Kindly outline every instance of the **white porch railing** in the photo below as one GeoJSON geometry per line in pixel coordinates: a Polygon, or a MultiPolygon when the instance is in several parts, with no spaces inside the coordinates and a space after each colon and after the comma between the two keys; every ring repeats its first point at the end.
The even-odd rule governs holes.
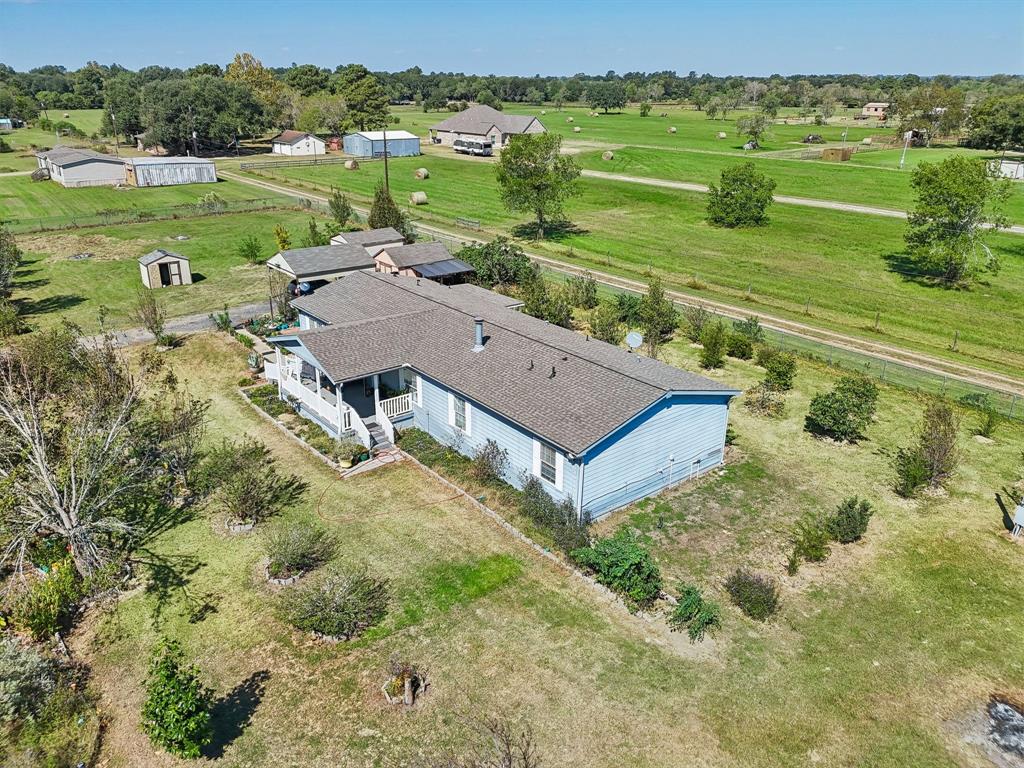
{"type": "Polygon", "coordinates": [[[394,446],[395,441],[395,434],[393,424],[384,411],[379,408],[376,411],[377,420],[381,427],[388,441],[394,446]]]}
{"type": "Polygon", "coordinates": [[[369,448],[372,441],[369,430],[357,414],[352,413],[350,408],[349,412],[351,429],[355,432],[358,439],[365,447],[369,448]]]}
{"type": "Polygon", "coordinates": [[[383,413],[388,419],[394,419],[406,415],[412,411],[412,392],[379,401],[379,412],[383,413]]]}

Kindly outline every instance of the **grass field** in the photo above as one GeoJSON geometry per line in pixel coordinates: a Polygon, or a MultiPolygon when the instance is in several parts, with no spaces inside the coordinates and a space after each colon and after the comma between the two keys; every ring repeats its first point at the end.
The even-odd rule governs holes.
{"type": "MultiPolygon", "coordinates": [[[[872,339],[878,339],[996,370],[1024,372],[1024,352],[1019,345],[1019,329],[1024,318],[1019,296],[1024,286],[1024,238],[1003,234],[991,238],[1005,265],[999,276],[969,290],[949,291],[923,283],[903,262],[903,222],[887,218],[781,205],[773,207],[769,227],[751,230],[723,230],[706,225],[704,195],[595,179],[582,179],[582,196],[568,203],[568,216],[582,231],[536,248],[574,263],[641,279],[651,267],[678,289],[703,285],[695,294],[750,302],[750,313],[769,312],[872,339]],[[955,329],[960,335],[956,353],[949,349],[955,329]]],[[[477,218],[489,232],[506,232],[524,220],[505,211],[498,198],[492,163],[432,156],[425,158],[402,158],[391,161],[391,185],[396,200],[402,205],[414,189],[427,191],[430,204],[410,210],[413,216],[451,226],[455,217],[477,218]],[[430,180],[414,180],[412,170],[422,165],[431,170],[430,180]]],[[[284,168],[262,173],[264,178],[315,185],[322,192],[336,186],[363,202],[368,201],[384,168],[380,162],[363,164],[357,173],[335,166],[284,168]]]]}
{"type": "Polygon", "coordinates": [[[128,315],[141,282],[137,258],[159,246],[189,256],[194,284],[161,289],[157,295],[167,316],[217,311],[225,307],[261,300],[267,296],[266,267],[247,265],[235,254],[238,243],[248,235],[256,235],[263,245],[265,258],[277,251],[271,230],[279,222],[291,230],[297,241],[311,214],[295,210],[275,210],[72,230],[19,236],[18,240],[26,256],[16,276],[13,295],[29,325],[42,328],[66,319],[80,324],[87,333],[97,332],[99,306],[108,308],[108,327],[115,328],[135,325],[128,315]],[[93,252],[94,258],[74,261],[67,257],[80,252],[93,252]],[[179,234],[190,237],[185,241],[174,240],[179,234]]]}
{"type": "MultiPolygon", "coordinates": [[[[910,171],[896,172],[881,168],[894,159],[893,170],[897,167],[900,151],[895,149],[854,154],[854,158],[863,160],[856,164],[770,158],[747,157],[757,163],[760,171],[777,182],[776,194],[837,201],[909,211],[914,205],[915,195],[910,185],[910,171]]],[[[604,161],[600,150],[581,152],[576,159],[583,168],[626,175],[702,183],[718,183],[721,171],[740,162],[735,158],[717,154],[690,152],[666,152],[662,150],[625,147],[615,150],[613,161],[604,161]]],[[[941,149],[935,150],[920,149],[908,153],[908,167],[923,161],[936,162],[956,152],[988,159],[991,153],[941,149]]],[[[1024,222],[1024,185],[1014,184],[1005,211],[1013,222],[1024,222]]]]}
{"type": "Polygon", "coordinates": [[[77,216],[87,218],[101,211],[147,211],[195,203],[212,192],[228,202],[257,199],[278,199],[283,203],[292,201],[272,193],[262,193],[249,186],[226,180],[211,184],[197,184],[143,188],[91,187],[68,189],[53,181],[34,182],[27,176],[0,177],[0,209],[4,220],[26,223],[22,220],[41,219],[45,221],[59,217],[72,219],[77,216]]]}
{"type": "MultiPolygon", "coordinates": [[[[91,146],[94,142],[87,138],[79,139],[68,137],[59,137],[48,131],[44,131],[37,127],[29,127],[14,130],[1,136],[12,148],[13,152],[0,154],[0,168],[19,171],[36,169],[37,165],[32,147],[51,148],[59,144],[75,146],[91,146]]],[[[85,110],[48,110],[49,118],[55,122],[62,121],[70,122],[85,133],[87,137],[100,131],[103,109],[87,109],[85,110]]]]}
{"type": "MultiPolygon", "coordinates": [[[[180,764],[153,751],[137,726],[147,654],[161,634],[179,639],[216,691],[215,742],[208,755],[226,766],[407,764],[471,739],[468,719],[499,713],[532,725],[545,765],[783,767],[820,765],[885,767],[983,765],[981,754],[961,742],[961,727],[994,690],[1019,692],[1024,685],[1024,665],[1010,652],[1024,628],[1018,586],[1024,571],[1023,549],[1006,538],[993,494],[1016,478],[1023,428],[1006,425],[991,445],[961,435],[966,458],[949,495],[916,502],[899,501],[889,490],[888,454],[908,436],[924,404],[909,394],[883,388],[878,419],[861,445],[839,447],[812,439],[801,429],[808,398],[834,381],[828,370],[803,364],[785,418],[766,423],[737,406],[730,413],[739,440],[725,473],[613,518],[602,529],[631,525],[654,549],[673,592],[684,578],[724,605],[724,626],[714,639],[695,647],[657,622],[635,620],[540,558],[410,466],[397,465],[344,482],[258,417],[233,390],[244,368],[244,351],[219,335],[194,337],[166,357],[188,387],[212,399],[210,439],[248,434],[266,441],[286,467],[311,483],[305,499],[285,514],[294,521],[316,521],[340,536],[343,562],[364,562],[393,581],[394,601],[385,623],[355,643],[324,646],[287,628],[275,615],[276,598],[261,579],[259,536],[226,537],[212,512],[171,530],[150,546],[146,558],[163,566],[111,612],[91,614],[71,643],[89,659],[108,721],[101,758],[110,767],[180,764]],[[843,495],[864,494],[879,508],[862,543],[834,548],[828,562],[783,575],[790,525],[804,510],[829,510],[843,495]],[[782,582],[782,613],[764,625],[746,619],[726,601],[719,579],[740,564],[769,573],[782,582]],[[386,709],[378,689],[392,653],[416,662],[428,671],[432,688],[412,714],[386,709]]],[[[731,362],[717,377],[744,387],[758,376],[752,365],[731,362]]],[[[670,360],[693,370],[695,350],[675,342],[666,350],[670,360]]]]}

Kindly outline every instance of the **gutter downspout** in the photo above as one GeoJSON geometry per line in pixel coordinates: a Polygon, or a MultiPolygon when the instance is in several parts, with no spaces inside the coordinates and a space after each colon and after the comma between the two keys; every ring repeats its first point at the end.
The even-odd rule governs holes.
{"type": "Polygon", "coordinates": [[[580,460],[577,476],[577,495],[576,510],[578,519],[582,519],[583,505],[584,474],[585,470],[585,460],[581,455],[580,460]]]}

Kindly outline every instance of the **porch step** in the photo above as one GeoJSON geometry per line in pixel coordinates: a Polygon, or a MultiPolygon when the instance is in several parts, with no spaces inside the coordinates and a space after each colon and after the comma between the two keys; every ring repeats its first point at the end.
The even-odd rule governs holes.
{"type": "Polygon", "coordinates": [[[373,423],[367,424],[373,447],[379,450],[388,450],[394,447],[388,439],[379,424],[373,423]]]}

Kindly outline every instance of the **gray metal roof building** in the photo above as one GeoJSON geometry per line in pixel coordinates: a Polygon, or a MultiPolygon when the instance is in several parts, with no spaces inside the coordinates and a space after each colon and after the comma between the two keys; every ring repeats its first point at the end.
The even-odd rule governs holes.
{"type": "Polygon", "coordinates": [[[215,164],[212,160],[193,157],[160,157],[127,158],[125,162],[126,166],[126,180],[128,184],[140,187],[203,183],[215,183],[217,179],[215,164]]]}

